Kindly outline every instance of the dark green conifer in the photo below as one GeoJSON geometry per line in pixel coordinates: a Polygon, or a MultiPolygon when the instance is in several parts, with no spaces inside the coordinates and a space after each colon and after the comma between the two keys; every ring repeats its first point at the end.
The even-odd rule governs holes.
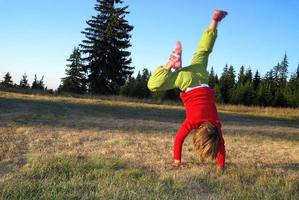
{"type": "Polygon", "coordinates": [[[62,78],[62,85],[59,86],[59,91],[75,93],[79,93],[81,94],[86,92],[86,84],[85,75],[82,70],[83,64],[82,66],[81,55],[79,48],[74,48],[73,52],[67,60],[67,61],[71,63],[67,65],[68,69],[65,70],[66,74],[66,77],[62,78]]]}
{"type": "Polygon", "coordinates": [[[4,79],[1,83],[3,86],[8,87],[13,87],[14,86],[13,83],[12,78],[9,72],[7,72],[4,77],[4,79]]]}
{"type": "Polygon", "coordinates": [[[90,92],[96,94],[119,94],[119,88],[123,85],[133,72],[134,68],[130,66],[131,62],[130,53],[127,49],[131,46],[130,41],[131,36],[130,33],[133,30],[133,26],[129,25],[128,22],[125,18],[128,13],[128,6],[121,7],[123,1],[119,0],[97,0],[95,7],[97,14],[87,21],[88,27],[82,32],[85,36],[85,38],[80,46],[83,53],[84,53],[85,69],[88,73],[88,83],[90,92]]]}
{"type": "Polygon", "coordinates": [[[25,89],[30,88],[27,77],[28,77],[25,72],[22,76],[22,79],[20,81],[19,87],[25,89]]]}

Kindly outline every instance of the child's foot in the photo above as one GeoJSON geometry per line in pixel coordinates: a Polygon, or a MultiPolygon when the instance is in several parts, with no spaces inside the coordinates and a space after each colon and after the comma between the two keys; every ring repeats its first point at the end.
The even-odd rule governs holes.
{"type": "Polygon", "coordinates": [[[178,69],[182,67],[182,58],[181,60],[182,52],[182,46],[180,42],[178,41],[177,40],[176,46],[174,50],[170,56],[170,57],[166,65],[169,69],[171,68],[178,69]]]}
{"type": "Polygon", "coordinates": [[[213,20],[218,21],[216,22],[220,22],[223,18],[225,18],[228,13],[228,12],[220,10],[215,10],[213,14],[213,20]]]}

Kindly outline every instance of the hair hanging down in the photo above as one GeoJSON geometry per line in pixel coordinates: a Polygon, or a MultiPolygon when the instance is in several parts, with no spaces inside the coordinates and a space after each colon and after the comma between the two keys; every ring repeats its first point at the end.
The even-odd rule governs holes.
{"type": "Polygon", "coordinates": [[[209,123],[204,123],[198,128],[194,130],[193,139],[194,148],[196,156],[201,160],[203,160],[207,158],[215,159],[217,157],[218,147],[219,149],[220,139],[217,130],[217,129],[213,124],[209,123]]]}

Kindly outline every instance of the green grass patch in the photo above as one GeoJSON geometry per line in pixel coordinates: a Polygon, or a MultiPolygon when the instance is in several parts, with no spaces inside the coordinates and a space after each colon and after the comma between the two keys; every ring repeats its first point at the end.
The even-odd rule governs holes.
{"type": "Polygon", "coordinates": [[[20,170],[16,176],[5,183],[1,197],[3,199],[69,199],[159,199],[182,199],[184,185],[180,182],[171,178],[161,179],[154,171],[147,167],[131,165],[126,162],[117,160],[105,160],[98,158],[83,158],[64,155],[46,158],[37,158],[29,159],[28,164],[20,170]]]}
{"type": "Polygon", "coordinates": [[[223,173],[215,172],[210,165],[205,173],[183,178],[177,178],[169,177],[161,178],[158,173],[147,167],[135,165],[121,160],[106,160],[94,157],[90,158],[62,155],[45,158],[34,158],[28,160],[28,164],[24,167],[11,179],[5,182],[2,193],[1,199],[110,199],[203,199],[212,198],[211,193],[215,199],[240,199],[245,200],[253,199],[257,200],[262,199],[276,200],[287,199],[298,199],[299,180],[295,178],[286,177],[281,173],[254,168],[246,168],[230,167],[223,173]]]}
{"type": "Polygon", "coordinates": [[[200,182],[207,186],[211,188],[215,188],[218,195],[222,197],[221,199],[236,200],[242,199],[243,200],[295,200],[299,199],[299,181],[298,176],[294,177],[286,176],[286,173],[265,169],[250,167],[241,168],[243,167],[229,167],[223,174],[219,173],[209,173],[205,176],[194,177],[191,181],[200,182]]]}

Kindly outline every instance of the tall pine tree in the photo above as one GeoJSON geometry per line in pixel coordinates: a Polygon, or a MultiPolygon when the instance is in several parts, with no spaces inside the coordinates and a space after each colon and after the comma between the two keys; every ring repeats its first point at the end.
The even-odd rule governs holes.
{"type": "Polygon", "coordinates": [[[4,77],[4,79],[1,83],[3,86],[8,87],[13,87],[14,86],[13,83],[12,78],[9,72],[7,72],[4,77]]]}
{"type": "Polygon", "coordinates": [[[237,85],[244,85],[245,83],[245,71],[244,66],[241,66],[240,68],[240,72],[239,72],[237,85]]]}
{"type": "Polygon", "coordinates": [[[120,88],[130,76],[133,72],[134,68],[130,66],[131,62],[130,54],[127,50],[130,46],[130,40],[131,36],[129,33],[133,30],[133,26],[129,25],[125,17],[129,13],[127,10],[129,6],[119,7],[124,2],[120,0],[98,0],[94,7],[97,12],[97,15],[92,17],[87,23],[88,27],[82,32],[86,38],[80,46],[82,50],[81,50],[86,56],[84,59],[85,63],[85,69],[88,73],[88,79],[89,89],[91,93],[104,94],[117,94],[120,88]]]}
{"type": "Polygon", "coordinates": [[[45,89],[43,80],[44,78],[44,76],[41,76],[43,77],[39,80],[38,81],[37,76],[35,73],[35,77],[31,87],[31,89],[39,90],[43,90],[45,89]]]}
{"type": "Polygon", "coordinates": [[[287,53],[285,53],[282,61],[280,65],[279,78],[282,85],[285,85],[287,80],[288,74],[288,60],[287,53]]]}
{"type": "Polygon", "coordinates": [[[75,93],[79,93],[81,94],[86,92],[85,76],[82,70],[83,64],[82,66],[81,55],[79,48],[74,48],[74,49],[72,53],[67,61],[71,63],[67,65],[68,69],[64,70],[66,71],[66,77],[62,79],[62,84],[63,85],[59,86],[59,91],[75,93]]]}
{"type": "Polygon", "coordinates": [[[249,68],[248,68],[245,73],[244,82],[245,83],[252,83],[252,70],[249,68]]]}
{"type": "Polygon", "coordinates": [[[274,98],[272,104],[273,106],[282,107],[283,107],[287,106],[286,93],[287,87],[286,89],[287,83],[288,64],[288,60],[286,52],[281,62],[282,63],[279,63],[273,68],[275,76],[274,79],[275,85],[274,98]]]}
{"type": "Polygon", "coordinates": [[[253,79],[253,88],[255,91],[258,87],[261,81],[261,78],[259,73],[257,69],[253,79]]]}
{"type": "Polygon", "coordinates": [[[30,88],[27,77],[26,73],[25,72],[22,76],[22,79],[20,81],[19,87],[23,89],[25,89],[30,88]]]}
{"type": "Polygon", "coordinates": [[[211,88],[214,88],[217,83],[218,79],[217,81],[217,76],[215,75],[213,67],[211,67],[211,70],[209,74],[209,82],[208,83],[211,88]]]}
{"type": "Polygon", "coordinates": [[[223,103],[229,103],[231,100],[233,91],[235,84],[235,72],[233,66],[231,66],[228,68],[227,64],[224,68],[222,75],[220,79],[220,85],[219,87],[221,96],[223,103]]]}

